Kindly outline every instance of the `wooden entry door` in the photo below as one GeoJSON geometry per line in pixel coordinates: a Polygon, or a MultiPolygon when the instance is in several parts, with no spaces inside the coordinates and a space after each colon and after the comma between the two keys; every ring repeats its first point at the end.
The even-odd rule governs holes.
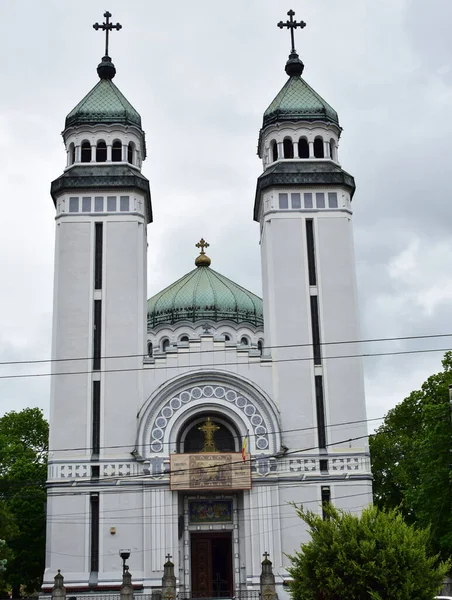
{"type": "Polygon", "coordinates": [[[233,584],[232,579],[232,534],[228,532],[217,533],[191,533],[191,576],[192,598],[221,598],[232,597],[233,584]]]}

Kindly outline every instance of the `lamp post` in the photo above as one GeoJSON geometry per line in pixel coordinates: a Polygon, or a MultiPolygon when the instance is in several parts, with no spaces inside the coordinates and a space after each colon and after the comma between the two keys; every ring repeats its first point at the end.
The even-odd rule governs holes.
{"type": "Polygon", "coordinates": [[[128,565],[126,565],[126,561],[130,556],[131,552],[130,549],[120,549],[119,554],[123,562],[123,575],[125,572],[127,568],[128,570],[128,565]]]}

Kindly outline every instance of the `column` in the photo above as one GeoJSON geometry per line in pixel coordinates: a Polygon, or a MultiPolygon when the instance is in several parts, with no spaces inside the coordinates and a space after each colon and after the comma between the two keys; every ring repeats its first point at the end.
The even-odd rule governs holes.
{"type": "Polygon", "coordinates": [[[330,158],[330,145],[328,141],[324,141],[324,157],[326,158],[330,158]]]}
{"type": "Polygon", "coordinates": [[[293,144],[293,154],[294,158],[299,158],[299,147],[298,142],[294,141],[293,144]]]}
{"type": "Polygon", "coordinates": [[[309,141],[309,158],[314,158],[314,143],[313,141],[309,141]]]}
{"type": "Polygon", "coordinates": [[[112,146],[111,144],[107,144],[107,162],[111,162],[112,160],[112,146]]]}
{"type": "Polygon", "coordinates": [[[283,142],[279,142],[277,143],[278,155],[278,159],[282,159],[284,156],[283,142]]]}
{"type": "Polygon", "coordinates": [[[91,162],[96,162],[96,146],[92,144],[91,147],[91,162]]]}

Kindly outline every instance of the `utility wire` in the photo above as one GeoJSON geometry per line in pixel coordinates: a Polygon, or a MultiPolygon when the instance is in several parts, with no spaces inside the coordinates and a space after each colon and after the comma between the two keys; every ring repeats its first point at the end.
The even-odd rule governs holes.
{"type": "MultiPolygon", "coordinates": [[[[89,478],[80,482],[80,485],[88,484],[92,489],[94,480],[96,483],[109,482],[115,482],[115,486],[119,482],[129,482],[135,480],[144,479],[148,480],[158,476],[165,476],[193,472],[199,472],[199,467],[197,468],[190,468],[184,469],[168,470],[158,474],[147,475],[143,473],[125,476],[115,475],[95,479],[89,478]]],[[[283,456],[278,453],[271,455],[267,455],[263,458],[267,459],[274,458],[281,458],[313,450],[319,450],[318,445],[309,447],[297,449],[285,452],[283,456]]],[[[354,437],[326,444],[327,447],[344,444],[363,439],[368,439],[368,434],[360,436],[354,437]]],[[[256,460],[255,456],[244,460],[230,461],[229,465],[251,463],[256,460]]],[[[218,468],[217,464],[203,467],[204,471],[211,469],[218,468]]],[[[73,480],[68,478],[70,482],[73,480]]],[[[84,493],[90,493],[89,491],[84,493]]]]}
{"type": "MultiPolygon", "coordinates": [[[[263,531],[258,531],[254,533],[247,535],[241,536],[241,540],[251,539],[253,537],[264,534],[269,534],[277,532],[291,528],[295,528],[293,523],[284,527],[279,527],[276,522],[275,527],[270,529],[266,529],[262,532],[263,531]]],[[[166,552],[169,547],[161,548],[156,548],[154,547],[148,550],[134,550],[133,554],[143,554],[153,552],[166,552]]],[[[46,551],[51,554],[83,558],[87,555],[78,555],[54,552],[55,551],[46,551]]],[[[363,495],[367,495],[367,493],[363,493],[361,494],[354,494],[346,495],[334,498],[331,500],[338,500],[344,498],[355,497],[363,495]]],[[[317,502],[320,506],[321,502],[320,500],[318,501],[309,501],[305,504],[312,502],[317,502]]],[[[300,521],[294,512],[293,518],[299,520],[296,522],[301,522],[300,521]]],[[[111,558],[111,554],[104,554],[103,557],[110,556],[111,558]]],[[[170,540],[168,546],[172,546],[172,542],[170,540]]],[[[301,503],[302,506],[306,503],[301,503]]]]}
{"type": "MultiPolygon", "coordinates": [[[[382,420],[385,418],[383,417],[377,417],[373,418],[351,421],[329,424],[324,425],[326,428],[339,427],[346,425],[352,425],[372,422],[382,420]]],[[[271,434],[283,434],[309,431],[318,429],[317,425],[307,427],[273,431],[271,434]]],[[[52,448],[44,452],[47,454],[51,452],[67,452],[92,450],[92,446],[86,447],[62,448],[52,448]]],[[[99,446],[99,450],[112,449],[116,449],[131,448],[132,450],[136,448],[136,444],[122,445],[99,446]]],[[[257,434],[247,433],[246,437],[251,438],[260,436],[257,434]]],[[[232,438],[240,442],[242,438],[233,434],[232,433],[232,438]]],[[[175,442],[165,442],[161,441],[162,445],[170,445],[175,442]]],[[[140,445],[146,447],[151,446],[152,442],[151,442],[140,445]]]]}
{"type": "MultiPolygon", "coordinates": [[[[142,365],[140,367],[116,369],[102,369],[64,372],[23,374],[13,375],[4,375],[0,376],[0,380],[29,378],[59,376],[78,375],[84,375],[96,373],[120,373],[129,372],[146,371],[146,367],[142,365]]],[[[349,359],[388,356],[405,355],[438,352],[447,352],[452,350],[452,348],[441,348],[437,349],[424,349],[388,352],[368,353],[362,353],[351,355],[322,356],[322,361],[337,359],[349,359]]],[[[249,363],[245,363],[240,361],[225,363],[203,363],[187,365],[188,369],[201,368],[212,368],[238,366],[249,366],[249,363]]],[[[273,364],[277,363],[296,362],[314,361],[314,357],[298,357],[300,358],[280,359],[269,359],[269,362],[273,364]]],[[[154,370],[162,370],[181,369],[181,365],[162,365],[158,366],[154,366],[154,370]]]]}
{"type": "MultiPolygon", "coordinates": [[[[316,345],[324,346],[383,342],[402,341],[439,338],[452,337],[452,333],[444,334],[431,334],[411,336],[402,336],[382,338],[373,338],[357,340],[352,340],[325,342],[320,342],[316,345]]],[[[85,357],[63,358],[53,359],[35,359],[15,361],[0,361],[0,366],[28,364],[34,364],[51,363],[93,360],[93,356],[85,357]]],[[[311,347],[313,342],[306,342],[308,343],[268,346],[264,345],[265,350],[273,349],[296,348],[311,347]]],[[[101,356],[100,359],[110,359],[141,358],[149,357],[146,353],[134,354],[112,355],[101,356]]],[[[202,350],[203,354],[227,351],[237,351],[237,346],[229,346],[222,350],[213,349],[207,350],[202,350]]],[[[198,353],[195,349],[192,353],[198,353]]],[[[253,349],[249,345],[248,349],[253,349]]]]}

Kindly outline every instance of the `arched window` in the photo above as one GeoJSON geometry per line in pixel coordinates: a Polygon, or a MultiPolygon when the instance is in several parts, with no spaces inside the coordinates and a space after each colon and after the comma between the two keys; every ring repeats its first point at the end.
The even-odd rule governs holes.
{"type": "Polygon", "coordinates": [[[161,346],[162,352],[166,352],[168,350],[170,343],[168,338],[164,338],[161,343],[161,346]]]}
{"type": "Polygon", "coordinates": [[[114,162],[118,162],[122,161],[122,145],[121,141],[117,140],[116,139],[113,143],[112,148],[112,161],[114,162]]]}
{"type": "Polygon", "coordinates": [[[101,140],[97,142],[96,151],[96,162],[106,162],[107,158],[107,147],[105,141],[101,140]]]}
{"type": "Polygon", "coordinates": [[[309,144],[306,138],[302,137],[299,141],[298,146],[299,154],[299,158],[303,158],[304,159],[309,158],[309,144]]]}
{"type": "Polygon", "coordinates": [[[317,158],[324,158],[324,147],[323,138],[321,137],[316,137],[314,141],[314,157],[317,158]]]}
{"type": "Polygon", "coordinates": [[[129,142],[128,147],[128,159],[127,159],[130,164],[134,164],[134,156],[135,144],[134,146],[133,142],[129,142]]]}
{"type": "Polygon", "coordinates": [[[249,341],[247,337],[243,336],[241,339],[241,345],[249,346],[247,345],[249,345],[249,341]]]}
{"type": "Polygon", "coordinates": [[[278,160],[278,151],[277,144],[275,140],[272,140],[271,143],[271,149],[272,161],[274,162],[278,160]]]}
{"type": "Polygon", "coordinates": [[[260,340],[259,340],[257,345],[258,347],[258,349],[260,353],[261,355],[263,351],[263,342],[260,340]]]}
{"type": "Polygon", "coordinates": [[[335,161],[337,161],[336,150],[336,143],[334,139],[332,138],[331,138],[329,143],[330,147],[330,158],[335,161]]]}
{"type": "Polygon", "coordinates": [[[211,421],[217,428],[213,435],[213,440],[217,451],[222,452],[236,452],[237,445],[236,441],[238,437],[233,431],[219,420],[217,421],[214,415],[208,415],[204,417],[196,419],[183,437],[183,441],[181,439],[180,446],[183,443],[183,453],[198,453],[203,451],[205,440],[205,433],[200,429],[206,421],[208,416],[210,416],[211,421]]]}
{"type": "Polygon", "coordinates": [[[74,143],[71,143],[69,147],[69,165],[71,165],[75,163],[75,147],[74,143]]]}
{"type": "Polygon", "coordinates": [[[292,139],[290,138],[285,138],[283,141],[283,150],[284,158],[289,159],[290,159],[294,158],[293,145],[292,139]]]}
{"type": "Polygon", "coordinates": [[[148,342],[147,346],[148,352],[148,356],[151,357],[153,356],[153,346],[152,342],[148,342]]]}
{"type": "Polygon", "coordinates": [[[183,335],[180,339],[180,342],[189,342],[189,337],[187,335],[183,335]]]}
{"type": "Polygon", "coordinates": [[[231,339],[230,335],[226,333],[222,334],[224,335],[225,341],[230,341],[231,339]]]}
{"type": "Polygon", "coordinates": [[[90,142],[86,140],[82,142],[81,147],[81,162],[84,163],[91,162],[91,146],[90,142]]]}

